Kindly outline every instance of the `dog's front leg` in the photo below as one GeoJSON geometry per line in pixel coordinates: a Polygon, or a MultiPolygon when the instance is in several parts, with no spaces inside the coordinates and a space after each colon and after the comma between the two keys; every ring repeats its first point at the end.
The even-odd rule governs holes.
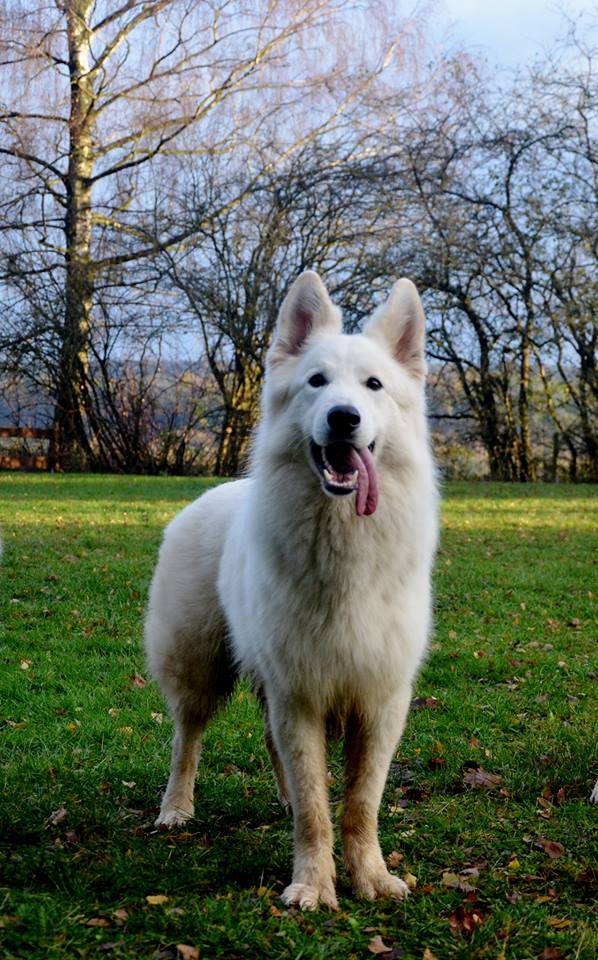
{"type": "Polygon", "coordinates": [[[323,718],[307,712],[305,706],[269,699],[268,705],[272,734],[285,771],[294,820],[294,859],[292,883],[283,891],[282,898],[286,905],[296,905],[305,910],[315,909],[320,903],[336,911],[338,905],[335,890],[335,870],[332,850],[333,834],[329,810],[325,726],[323,718]]]}
{"type": "Polygon", "coordinates": [[[348,723],[345,739],[346,767],[346,789],[342,829],[345,864],[356,892],[370,900],[387,896],[400,900],[408,894],[408,887],[402,880],[389,873],[383,858],[378,839],[378,811],[392,756],[403,729],[410,702],[410,691],[406,690],[394,698],[392,702],[369,713],[354,714],[348,723]]]}

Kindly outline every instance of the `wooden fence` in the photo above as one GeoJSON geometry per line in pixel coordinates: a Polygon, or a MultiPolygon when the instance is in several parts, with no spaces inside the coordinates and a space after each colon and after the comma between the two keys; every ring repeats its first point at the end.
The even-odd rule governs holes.
{"type": "Polygon", "coordinates": [[[21,470],[48,470],[47,448],[52,435],[52,429],[28,427],[0,426],[0,469],[21,470]],[[30,444],[9,444],[5,447],[1,440],[20,440],[24,441],[34,441],[30,450],[30,444]]]}

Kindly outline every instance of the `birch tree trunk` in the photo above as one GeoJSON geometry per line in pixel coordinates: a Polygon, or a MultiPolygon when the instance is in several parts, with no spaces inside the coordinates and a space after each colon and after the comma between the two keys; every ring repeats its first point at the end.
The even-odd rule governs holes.
{"type": "Polygon", "coordinates": [[[68,0],[66,12],[70,84],[69,153],[66,187],[64,231],[65,235],[65,262],[64,317],[52,441],[49,459],[51,469],[74,470],[89,466],[93,459],[88,423],[89,408],[87,386],[88,359],[94,277],[91,256],[92,226],[92,193],[91,180],[94,168],[92,139],[94,116],[94,98],[90,72],[90,38],[89,17],[94,0],[68,0]]]}

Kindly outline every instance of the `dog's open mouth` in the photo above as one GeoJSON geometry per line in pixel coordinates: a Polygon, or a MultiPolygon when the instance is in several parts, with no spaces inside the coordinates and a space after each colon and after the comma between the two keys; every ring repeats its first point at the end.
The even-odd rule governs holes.
{"type": "Polygon", "coordinates": [[[311,440],[311,453],[316,467],[322,479],[322,483],[326,492],[334,496],[348,495],[356,492],[355,510],[359,516],[374,514],[378,499],[378,488],[376,471],[372,454],[374,450],[375,441],[366,448],[357,448],[345,441],[338,441],[322,447],[311,440]]]}

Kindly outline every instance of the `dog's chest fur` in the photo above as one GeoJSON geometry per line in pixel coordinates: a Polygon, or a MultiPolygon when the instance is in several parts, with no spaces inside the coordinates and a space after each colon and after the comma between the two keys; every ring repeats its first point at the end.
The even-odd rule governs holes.
{"type": "Polygon", "coordinates": [[[234,649],[244,669],[254,675],[259,684],[273,683],[297,696],[317,699],[319,704],[331,706],[336,702],[367,700],[394,691],[403,680],[408,683],[424,652],[427,622],[414,626],[413,617],[428,617],[428,569],[424,558],[429,551],[420,552],[423,531],[416,498],[387,489],[375,517],[356,518],[352,501],[334,502],[320,496],[298,500],[290,476],[261,486],[257,477],[249,494],[243,529],[249,516],[253,535],[231,547],[242,554],[241,575],[224,585],[225,605],[232,632],[234,649]],[[250,571],[251,590],[244,586],[244,572],[250,571]]]}

